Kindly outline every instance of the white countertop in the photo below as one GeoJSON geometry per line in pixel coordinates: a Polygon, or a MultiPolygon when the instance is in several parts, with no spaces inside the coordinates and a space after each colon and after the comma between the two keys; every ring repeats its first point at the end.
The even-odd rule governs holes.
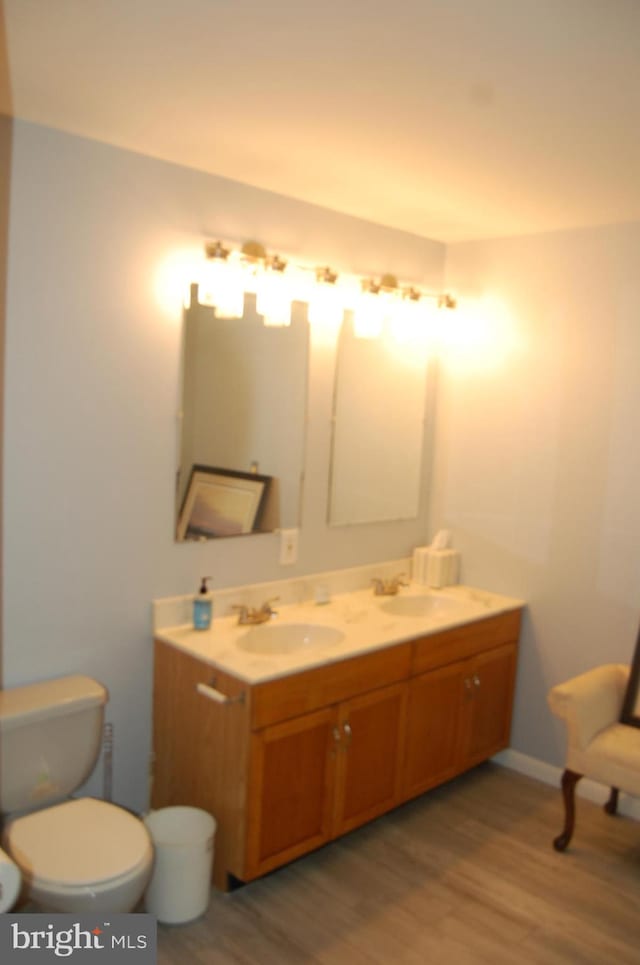
{"type": "Polygon", "coordinates": [[[434,590],[412,583],[408,588],[401,588],[397,596],[375,596],[371,588],[335,595],[328,604],[319,605],[313,602],[281,606],[268,623],[260,625],[270,629],[291,624],[332,627],[342,633],[339,643],[328,646],[304,646],[294,652],[281,654],[261,654],[248,652],[241,647],[243,635],[257,628],[238,625],[236,616],[215,617],[207,631],[195,631],[191,625],[163,628],[156,631],[156,638],[180,649],[218,669],[254,684],[351,657],[370,651],[524,607],[523,601],[467,586],[455,586],[434,590]],[[433,599],[434,607],[430,616],[397,615],[384,607],[405,598],[421,598],[427,595],[433,599]]]}

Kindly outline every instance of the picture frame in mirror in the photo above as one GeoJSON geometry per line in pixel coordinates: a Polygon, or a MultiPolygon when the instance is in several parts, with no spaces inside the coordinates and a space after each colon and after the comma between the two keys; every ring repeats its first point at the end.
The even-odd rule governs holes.
{"type": "Polygon", "coordinates": [[[195,541],[258,532],[270,483],[271,477],[254,473],[200,465],[193,465],[178,519],[176,536],[179,541],[195,541]]]}

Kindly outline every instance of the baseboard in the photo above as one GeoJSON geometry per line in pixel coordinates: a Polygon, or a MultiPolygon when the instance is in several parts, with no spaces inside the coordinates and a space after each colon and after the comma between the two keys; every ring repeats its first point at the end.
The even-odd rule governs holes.
{"type": "MultiPolygon", "coordinates": [[[[562,769],[535,758],[512,749],[508,749],[494,756],[492,760],[500,765],[559,788],[562,774],[562,769]]],[[[609,788],[585,778],[576,784],[576,795],[599,804],[604,804],[609,794],[609,788]]],[[[640,800],[620,792],[618,809],[619,813],[640,821],[640,800]]]]}

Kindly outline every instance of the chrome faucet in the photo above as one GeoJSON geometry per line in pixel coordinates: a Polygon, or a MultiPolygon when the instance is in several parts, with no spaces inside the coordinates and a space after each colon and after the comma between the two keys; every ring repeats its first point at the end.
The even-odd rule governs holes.
{"type": "Polygon", "coordinates": [[[263,603],[259,608],[250,607],[246,605],[233,605],[232,609],[239,611],[238,620],[238,625],[256,625],[266,622],[276,615],[277,611],[272,608],[271,604],[277,601],[280,597],[276,597],[263,603]]]}
{"type": "Polygon", "coordinates": [[[372,582],[374,587],[374,595],[379,596],[389,596],[396,595],[400,587],[405,587],[409,585],[403,580],[404,574],[400,574],[390,579],[372,578],[372,582]]]}

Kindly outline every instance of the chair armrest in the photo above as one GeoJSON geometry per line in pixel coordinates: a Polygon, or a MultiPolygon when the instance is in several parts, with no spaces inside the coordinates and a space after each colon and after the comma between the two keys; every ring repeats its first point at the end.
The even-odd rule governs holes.
{"type": "Polygon", "coordinates": [[[567,722],[569,745],[585,750],[595,735],[603,729],[619,721],[625,691],[629,673],[629,667],[624,665],[612,664],[595,668],[552,688],[548,696],[548,703],[553,713],[567,722]]]}

